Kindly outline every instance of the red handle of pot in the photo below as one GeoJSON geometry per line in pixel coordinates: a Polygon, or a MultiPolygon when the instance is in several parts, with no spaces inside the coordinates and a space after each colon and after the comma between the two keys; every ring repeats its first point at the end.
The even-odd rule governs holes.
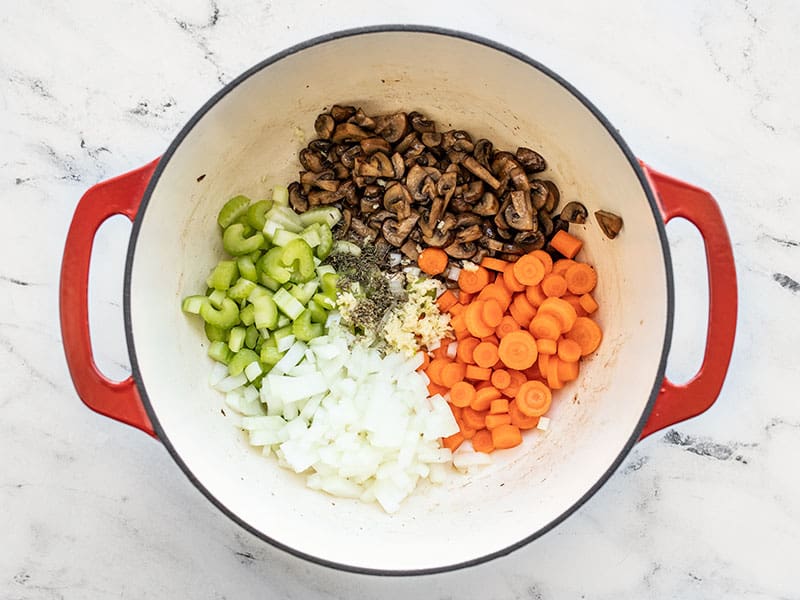
{"type": "Polygon", "coordinates": [[[83,402],[94,411],[138,428],[155,437],[154,431],[132,377],[120,382],[109,380],[99,371],[94,360],[90,339],[88,311],[88,285],[90,261],[95,234],[102,223],[112,216],[121,214],[133,221],[146,188],[158,161],[156,160],[143,167],[95,185],[84,194],[77,206],[66,240],[60,279],[60,316],[63,344],[67,362],[76,391],[83,402]]]}
{"type": "Polygon", "coordinates": [[[702,364],[695,376],[684,385],[677,385],[665,378],[649,419],[645,425],[641,437],[700,414],[709,408],[718,397],[728,369],[734,342],[737,317],[737,283],[731,242],[719,207],[709,192],[658,172],[643,164],[643,169],[657,198],[665,224],[675,217],[683,217],[695,225],[703,237],[708,272],[709,308],[706,345],[702,364]]]}

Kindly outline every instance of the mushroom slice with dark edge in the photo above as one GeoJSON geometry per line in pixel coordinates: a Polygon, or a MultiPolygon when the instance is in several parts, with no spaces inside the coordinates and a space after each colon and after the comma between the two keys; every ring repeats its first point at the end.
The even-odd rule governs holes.
{"type": "Polygon", "coordinates": [[[474,151],[475,146],[470,135],[465,131],[459,130],[454,132],[454,142],[452,146],[452,149],[457,151],[471,153],[474,151]]]}
{"type": "Polygon", "coordinates": [[[457,231],[455,237],[456,241],[464,243],[477,241],[482,237],[483,231],[480,225],[476,224],[457,231]]]}
{"type": "Polygon", "coordinates": [[[340,159],[341,163],[350,170],[355,166],[355,160],[363,156],[364,152],[362,148],[358,143],[341,154],[340,159]]]}
{"type": "Polygon", "coordinates": [[[486,168],[489,169],[494,155],[493,143],[487,139],[483,138],[478,140],[475,144],[473,153],[477,161],[486,168]]]}
{"type": "Polygon", "coordinates": [[[405,163],[401,154],[396,152],[391,155],[391,162],[393,166],[394,172],[394,178],[399,179],[403,177],[405,173],[405,163]]]}
{"type": "Polygon", "coordinates": [[[376,125],[376,121],[371,117],[370,117],[360,108],[358,108],[355,113],[350,119],[354,123],[365,129],[374,129],[376,125]]]}
{"type": "Polygon", "coordinates": [[[389,157],[383,152],[375,152],[370,158],[369,162],[377,168],[378,172],[378,177],[385,178],[390,178],[394,176],[395,169],[389,157]]]}
{"type": "Polygon", "coordinates": [[[602,231],[608,238],[613,239],[618,235],[623,225],[623,221],[621,217],[611,212],[603,210],[597,210],[594,214],[602,231]]]}
{"type": "Polygon", "coordinates": [[[537,173],[545,170],[547,167],[545,159],[539,154],[531,149],[524,147],[519,147],[516,152],[516,157],[527,173],[537,173]]]}
{"type": "MultiPolygon", "coordinates": [[[[411,216],[411,208],[412,198],[406,186],[397,182],[395,182],[387,188],[384,194],[383,201],[384,208],[396,214],[399,220],[404,220],[411,216]]],[[[414,224],[417,224],[415,219],[414,224]]]]}
{"type": "Polygon", "coordinates": [[[499,201],[494,193],[490,192],[485,192],[480,200],[472,206],[471,210],[476,214],[483,216],[493,216],[498,213],[500,206],[499,201]]]}
{"type": "Polygon", "coordinates": [[[416,243],[411,240],[407,240],[401,245],[400,249],[403,254],[411,260],[416,261],[420,253],[416,243]]]}
{"type": "Polygon", "coordinates": [[[416,111],[409,113],[408,117],[413,129],[419,133],[424,133],[428,132],[430,133],[435,132],[435,125],[434,121],[427,119],[421,114],[416,111]]]}
{"type": "Polygon", "coordinates": [[[456,173],[451,171],[443,174],[437,181],[435,190],[437,194],[444,197],[446,203],[448,202],[454,193],[457,182],[457,177],[456,173]]]}
{"type": "Polygon", "coordinates": [[[354,123],[345,122],[337,125],[332,135],[332,141],[335,143],[358,142],[371,136],[370,134],[354,123]]]}
{"type": "Polygon", "coordinates": [[[430,148],[440,146],[442,142],[442,134],[435,132],[424,132],[421,136],[421,140],[424,145],[430,148]]]}
{"type": "Polygon", "coordinates": [[[467,155],[463,160],[461,164],[474,175],[485,182],[491,187],[495,189],[499,187],[500,183],[487,168],[482,165],[472,156],[467,155]]]}
{"type": "Polygon", "coordinates": [[[535,210],[540,210],[545,207],[549,192],[548,188],[540,181],[533,181],[530,185],[530,189],[532,204],[535,210]]]}
{"type": "Polygon", "coordinates": [[[394,144],[401,140],[407,133],[408,129],[408,121],[406,113],[402,112],[398,112],[390,115],[382,115],[375,118],[376,123],[375,132],[391,144],[394,144]]]}
{"type": "Polygon", "coordinates": [[[303,186],[304,190],[314,188],[322,189],[328,191],[336,191],[341,183],[334,177],[334,172],[331,170],[324,170],[316,173],[311,171],[302,172],[300,178],[300,182],[303,186]]]}
{"type": "Polygon", "coordinates": [[[527,176],[524,171],[521,167],[513,167],[508,174],[512,182],[517,190],[529,191],[531,186],[527,176]]]}
{"type": "Polygon", "coordinates": [[[486,248],[492,251],[515,255],[523,254],[523,251],[516,244],[502,241],[500,240],[487,240],[485,243],[486,248]]]}
{"type": "Polygon", "coordinates": [[[350,230],[362,241],[367,242],[374,240],[378,235],[379,231],[370,227],[358,218],[352,218],[350,230]]]}
{"type": "Polygon", "coordinates": [[[402,220],[388,219],[383,222],[381,230],[384,238],[393,246],[398,247],[402,246],[404,242],[416,225],[419,218],[419,214],[413,213],[402,220]]]}
{"type": "Polygon", "coordinates": [[[306,147],[305,149],[301,150],[298,156],[300,162],[305,169],[314,173],[318,173],[329,167],[330,165],[322,154],[306,147]]]}
{"type": "Polygon", "coordinates": [[[546,180],[542,180],[542,182],[548,191],[548,195],[544,207],[547,212],[551,214],[555,211],[558,206],[560,199],[560,193],[557,186],[552,181],[546,180]]]}
{"type": "Polygon", "coordinates": [[[290,204],[295,211],[301,213],[307,211],[309,207],[308,199],[302,194],[301,187],[298,182],[293,182],[288,186],[289,198],[290,204]]]}
{"type": "Polygon", "coordinates": [[[348,208],[344,208],[342,212],[343,217],[341,223],[339,231],[337,233],[337,237],[344,237],[348,232],[350,228],[352,220],[352,210],[348,208]]]}
{"type": "Polygon", "coordinates": [[[585,206],[581,203],[573,200],[565,205],[560,214],[561,219],[571,223],[584,224],[588,216],[588,212],[585,206]]]}
{"type": "Polygon", "coordinates": [[[314,126],[318,137],[324,140],[330,139],[336,124],[334,119],[330,114],[322,113],[316,118],[314,126]]]}
{"type": "Polygon", "coordinates": [[[326,205],[334,203],[342,199],[343,195],[341,189],[336,191],[316,190],[312,190],[308,195],[308,201],[310,206],[326,205]]]}
{"type": "Polygon", "coordinates": [[[480,179],[469,183],[466,190],[463,193],[464,201],[469,204],[473,204],[482,198],[484,194],[484,183],[480,179]]]}
{"type": "Polygon", "coordinates": [[[519,230],[526,231],[534,229],[534,212],[531,203],[530,196],[526,191],[516,190],[509,193],[509,197],[510,201],[505,208],[504,213],[505,220],[511,228],[519,230]]]}
{"type": "Polygon", "coordinates": [[[463,243],[459,242],[454,242],[443,249],[451,257],[457,259],[470,259],[475,255],[478,249],[476,244],[472,242],[463,243]]]}
{"type": "Polygon", "coordinates": [[[545,209],[541,209],[538,213],[539,229],[548,239],[551,236],[554,230],[554,225],[553,221],[548,213],[545,209]]]}
{"type": "Polygon", "coordinates": [[[424,244],[434,247],[442,247],[450,245],[453,241],[454,235],[452,231],[444,232],[434,228],[431,232],[427,233],[423,231],[422,240],[424,244]]]}
{"type": "Polygon", "coordinates": [[[543,249],[545,242],[545,238],[541,231],[523,231],[515,235],[514,242],[527,253],[536,250],[543,249]]]}
{"type": "Polygon", "coordinates": [[[379,152],[383,152],[387,154],[391,153],[391,146],[384,138],[377,136],[371,136],[360,141],[361,148],[366,155],[370,155],[379,152]]]}
{"type": "Polygon", "coordinates": [[[337,123],[345,121],[356,114],[356,110],[354,106],[348,106],[335,105],[331,107],[330,113],[337,123]]]}

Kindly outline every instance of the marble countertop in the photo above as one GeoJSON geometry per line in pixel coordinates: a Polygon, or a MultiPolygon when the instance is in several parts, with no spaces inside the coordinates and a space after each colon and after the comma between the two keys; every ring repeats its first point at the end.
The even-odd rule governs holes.
{"type": "MultiPolygon", "coordinates": [[[[800,225],[799,112],[800,5],[795,0],[644,2],[459,3],[214,0],[156,1],[89,0],[67,3],[35,0],[6,3],[0,16],[0,289],[3,307],[0,336],[0,599],[182,598],[522,598],[526,599],[599,598],[800,598],[800,468],[800,409],[796,381],[800,342],[800,225]],[[188,481],[159,443],[134,430],[90,412],[76,397],[63,357],[58,322],[57,286],[64,239],[78,198],[94,183],[139,166],[161,154],[181,126],[209,96],[247,67],[287,46],[334,29],[402,21],[457,28],[495,39],[533,56],[566,77],[600,107],[638,155],[659,169],[713,191],[725,215],[734,244],[740,288],[738,335],[729,376],[717,403],[700,417],[640,442],[610,481],[575,514],[551,532],[510,556],[468,570],[435,576],[386,579],[337,572],[296,559],[256,539],[223,516],[188,481]]],[[[121,317],[122,266],[130,226],[120,216],[101,230],[91,279],[94,344],[100,366],[118,379],[129,371],[121,317]]],[[[667,373],[679,382],[692,375],[702,355],[705,290],[701,243],[691,227],[676,222],[668,228],[676,274],[677,324],[667,373]]]]}

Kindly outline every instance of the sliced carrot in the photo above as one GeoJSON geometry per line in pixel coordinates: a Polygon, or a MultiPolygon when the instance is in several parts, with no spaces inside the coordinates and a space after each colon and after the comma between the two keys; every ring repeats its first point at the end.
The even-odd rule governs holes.
{"type": "Polygon", "coordinates": [[[527,380],[527,378],[524,372],[516,370],[508,370],[509,374],[511,378],[511,382],[508,387],[502,390],[504,395],[511,398],[515,397],[519,389],[527,380]]]}
{"type": "Polygon", "coordinates": [[[491,299],[486,300],[482,309],[482,317],[485,324],[493,329],[499,325],[503,317],[504,310],[498,301],[490,298],[491,299]]]}
{"type": "Polygon", "coordinates": [[[450,388],[449,394],[452,405],[456,407],[462,408],[470,405],[475,397],[476,391],[473,385],[465,381],[459,381],[450,388]]]}
{"type": "Polygon", "coordinates": [[[435,358],[451,360],[447,355],[448,346],[450,342],[449,340],[443,340],[437,348],[432,351],[434,360],[435,358]]]}
{"type": "Polygon", "coordinates": [[[520,411],[515,400],[512,400],[509,404],[508,412],[511,418],[511,424],[516,426],[520,429],[524,430],[535,429],[539,421],[539,416],[530,416],[526,415],[520,411]]]}
{"type": "Polygon", "coordinates": [[[522,413],[531,417],[537,417],[545,414],[549,408],[552,401],[552,394],[550,388],[540,381],[528,381],[522,385],[515,398],[517,406],[522,413]]]}
{"type": "Polygon", "coordinates": [[[500,306],[503,312],[505,312],[512,300],[512,295],[501,283],[490,283],[478,294],[477,299],[487,301],[491,299],[496,300],[500,306]]]}
{"type": "Polygon", "coordinates": [[[474,294],[467,292],[461,289],[458,296],[460,304],[467,305],[472,301],[474,294]]]}
{"type": "Polygon", "coordinates": [[[502,273],[509,264],[507,261],[505,261],[491,257],[486,257],[481,260],[480,266],[490,270],[497,271],[502,273]]]}
{"type": "Polygon", "coordinates": [[[526,286],[536,285],[540,283],[545,275],[545,268],[540,259],[530,253],[522,256],[513,264],[514,274],[517,280],[522,284],[526,286]]]}
{"type": "Polygon", "coordinates": [[[459,275],[458,282],[459,288],[463,291],[472,294],[479,292],[489,283],[489,273],[486,268],[478,266],[477,269],[473,270],[462,269],[459,275]]]}
{"type": "Polygon", "coordinates": [[[471,440],[477,432],[477,429],[469,427],[467,427],[462,421],[461,426],[461,432],[466,440],[471,440]]]}
{"type": "Polygon", "coordinates": [[[567,284],[565,279],[562,275],[551,273],[546,275],[541,284],[544,295],[548,297],[560,297],[567,291],[567,284]]]}
{"type": "Polygon", "coordinates": [[[449,450],[454,451],[462,444],[465,439],[464,435],[460,431],[448,437],[442,438],[442,446],[449,449],[449,450]]]}
{"type": "Polygon", "coordinates": [[[470,333],[474,336],[480,338],[485,337],[494,333],[494,329],[486,324],[483,320],[482,313],[485,301],[476,300],[468,305],[464,315],[465,324],[470,333]]]}
{"type": "Polygon", "coordinates": [[[496,327],[495,332],[498,338],[502,339],[510,332],[519,330],[520,326],[518,322],[510,315],[505,315],[502,320],[500,324],[496,327]]]}
{"type": "Polygon", "coordinates": [[[521,445],[522,439],[520,429],[514,425],[509,423],[507,424],[503,424],[491,429],[491,434],[493,445],[495,449],[506,449],[521,445]]]}
{"type": "Polygon", "coordinates": [[[562,360],[560,360],[558,364],[557,371],[558,378],[564,382],[574,381],[578,377],[580,368],[578,361],[571,362],[562,360]]]}
{"type": "Polygon", "coordinates": [[[437,306],[443,313],[458,303],[458,299],[452,291],[448,289],[443,293],[439,297],[436,301],[437,306]]]}
{"type": "Polygon", "coordinates": [[[536,312],[536,308],[531,305],[524,294],[518,292],[514,298],[509,309],[512,316],[519,324],[523,329],[527,329],[536,312]]]}
{"type": "Polygon", "coordinates": [[[455,362],[450,362],[442,368],[440,377],[442,384],[446,387],[451,388],[457,383],[463,380],[466,372],[466,366],[455,362]]]}
{"type": "Polygon", "coordinates": [[[574,236],[563,230],[559,230],[553,237],[550,242],[551,247],[566,257],[571,259],[575,257],[582,247],[582,241],[574,236]]]}
{"type": "Polygon", "coordinates": [[[476,346],[481,343],[479,339],[471,336],[468,336],[458,341],[457,354],[457,358],[461,359],[464,363],[473,364],[474,362],[473,353],[476,346]]]}
{"type": "Polygon", "coordinates": [[[580,299],[577,295],[567,293],[560,298],[567,302],[573,307],[576,312],[576,316],[585,316],[588,314],[583,308],[580,303],[580,299]]]}
{"type": "Polygon", "coordinates": [[[544,379],[541,374],[538,367],[538,359],[537,363],[532,366],[524,371],[525,377],[526,375],[526,380],[544,379]]]}
{"type": "Polygon", "coordinates": [[[434,359],[430,363],[426,372],[430,380],[434,383],[441,386],[443,383],[441,377],[443,368],[447,365],[450,361],[446,359],[434,359]]]}
{"type": "Polygon", "coordinates": [[[537,340],[547,339],[556,341],[561,333],[561,325],[557,318],[551,314],[540,311],[532,320],[530,324],[530,331],[537,340]]]}
{"type": "Polygon", "coordinates": [[[490,453],[495,449],[491,432],[484,428],[483,430],[477,431],[471,441],[474,449],[477,452],[490,453]]]}
{"type": "Polygon", "coordinates": [[[501,397],[501,392],[490,385],[477,390],[474,398],[470,405],[472,409],[479,411],[484,411],[489,410],[492,401],[501,397]]]}
{"type": "Polygon", "coordinates": [[[499,338],[493,332],[493,334],[480,339],[482,342],[486,342],[491,343],[495,345],[499,345],[499,338]]]}
{"type": "Polygon", "coordinates": [[[432,382],[427,385],[429,396],[433,396],[437,394],[442,395],[446,394],[449,390],[445,387],[432,382]]]}
{"type": "Polygon", "coordinates": [[[580,296],[580,303],[583,308],[588,314],[592,314],[599,308],[598,304],[595,300],[591,294],[587,293],[580,296]]]}
{"type": "Polygon", "coordinates": [[[540,354],[538,358],[537,365],[539,369],[540,374],[543,379],[546,379],[549,368],[550,359],[552,355],[548,354],[540,354]]]}
{"type": "Polygon", "coordinates": [[[456,330],[455,331],[456,340],[460,342],[460,341],[464,339],[464,338],[471,337],[468,330],[465,327],[464,329],[456,330]]]}
{"type": "Polygon", "coordinates": [[[460,331],[466,331],[467,329],[465,319],[465,311],[461,314],[457,314],[450,319],[450,325],[457,334],[460,331]]]}
{"type": "Polygon", "coordinates": [[[602,331],[598,325],[591,319],[587,317],[578,317],[571,329],[567,332],[566,336],[579,344],[581,348],[581,356],[587,356],[597,349],[602,339],[602,331]]]}
{"type": "Polygon", "coordinates": [[[550,357],[547,375],[547,385],[553,390],[557,390],[563,388],[563,383],[558,375],[559,366],[562,361],[555,355],[550,357]]]}
{"type": "Polygon", "coordinates": [[[511,423],[511,419],[510,415],[506,412],[501,414],[488,414],[485,418],[486,427],[490,430],[502,425],[511,423]]]}
{"type": "Polygon", "coordinates": [[[500,414],[508,412],[509,401],[505,398],[498,398],[491,401],[489,409],[490,414],[500,414]]]}
{"type": "Polygon", "coordinates": [[[476,390],[480,390],[485,389],[491,387],[493,387],[489,379],[484,381],[481,381],[475,384],[475,386],[476,390]]]}
{"type": "Polygon", "coordinates": [[[466,306],[457,301],[456,303],[449,307],[447,311],[452,315],[457,315],[461,314],[466,310],[466,306]]]}
{"type": "Polygon", "coordinates": [[[574,362],[579,360],[581,356],[581,347],[575,340],[567,338],[565,339],[561,339],[558,343],[558,357],[562,360],[568,362],[574,362]]]}
{"type": "Polygon", "coordinates": [[[517,292],[524,291],[525,285],[520,282],[516,277],[514,272],[513,263],[510,263],[508,267],[504,270],[503,275],[503,281],[507,289],[512,292],[517,292]]]}
{"type": "Polygon", "coordinates": [[[418,265],[420,269],[427,274],[432,275],[437,275],[443,273],[447,267],[449,259],[448,255],[441,248],[431,247],[426,247],[419,255],[417,259],[418,265]]]}
{"type": "Polygon", "coordinates": [[[564,274],[568,268],[577,263],[574,260],[567,258],[556,260],[553,266],[552,273],[557,274],[564,274]]]}
{"type": "Polygon", "coordinates": [[[500,342],[498,349],[499,357],[505,366],[517,370],[522,370],[531,366],[536,360],[538,352],[534,338],[527,330],[519,330],[507,334],[500,342]]]}
{"type": "Polygon", "coordinates": [[[485,428],[485,418],[489,411],[476,411],[470,407],[464,407],[462,410],[462,420],[467,427],[478,430],[485,428]]]}
{"type": "Polygon", "coordinates": [[[465,374],[465,378],[475,381],[489,381],[491,374],[491,369],[479,367],[474,365],[467,365],[465,374]]]}
{"type": "Polygon", "coordinates": [[[538,258],[542,263],[545,269],[545,274],[550,273],[553,268],[553,262],[552,258],[546,251],[542,250],[536,250],[530,253],[530,254],[538,258]]]}
{"type": "MultiPolygon", "coordinates": [[[[547,354],[551,355],[557,353],[557,343],[555,339],[541,337],[537,339],[537,347],[539,354],[547,354]]],[[[536,336],[535,332],[533,336],[536,336]]]]}
{"type": "Polygon", "coordinates": [[[547,297],[542,290],[541,284],[534,286],[528,286],[525,291],[526,297],[529,302],[533,307],[538,308],[547,298],[547,297]]]}
{"type": "Polygon", "coordinates": [[[500,390],[503,390],[509,386],[511,382],[511,377],[508,371],[504,369],[498,369],[493,371],[491,378],[491,382],[493,386],[500,390]]]}
{"type": "Polygon", "coordinates": [[[550,315],[556,318],[560,325],[560,332],[564,333],[570,330],[573,326],[577,317],[575,309],[566,301],[560,298],[549,298],[538,308],[537,317],[545,314],[550,315]]]}
{"type": "Polygon", "coordinates": [[[473,352],[474,363],[481,367],[492,367],[497,363],[498,357],[498,346],[489,342],[482,342],[476,346],[473,352]]]}
{"type": "Polygon", "coordinates": [[[597,275],[594,269],[588,264],[579,262],[567,269],[564,275],[567,283],[567,287],[570,292],[577,295],[587,293],[593,290],[597,282],[597,275]]]}

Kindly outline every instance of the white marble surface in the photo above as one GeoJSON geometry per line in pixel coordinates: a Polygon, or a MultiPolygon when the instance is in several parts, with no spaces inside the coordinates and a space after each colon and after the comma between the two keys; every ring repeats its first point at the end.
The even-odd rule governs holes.
{"type": "MultiPolygon", "coordinates": [[[[0,332],[0,599],[184,598],[614,598],[800,598],[800,468],[800,405],[795,377],[800,343],[800,205],[797,161],[800,156],[800,70],[800,5],[794,0],[742,0],[506,3],[462,2],[209,1],[34,0],[4,2],[0,16],[0,288],[3,306],[0,332]],[[57,284],[63,241],[77,200],[89,185],[142,164],[160,154],[184,122],[214,91],[250,65],[289,45],[330,30],[366,24],[402,21],[447,26],[491,37],[531,55],[558,71],[596,102],[640,156],[659,169],[714,191],[727,218],[738,264],[740,307],[738,338],[729,377],[717,404],[701,417],[641,442],[611,480],[579,511],[552,532],[506,558],[464,571],[420,578],[386,579],[339,573],[287,556],[237,528],[195,490],[157,441],[87,410],[76,397],[63,360],[58,325],[57,284]]],[[[120,310],[123,255],[129,226],[118,218],[101,233],[92,280],[92,318],[99,361],[110,375],[121,376],[128,370],[120,310]]],[[[669,227],[676,270],[678,313],[669,373],[678,379],[689,377],[699,360],[706,297],[699,242],[689,226],[669,227]]]]}

